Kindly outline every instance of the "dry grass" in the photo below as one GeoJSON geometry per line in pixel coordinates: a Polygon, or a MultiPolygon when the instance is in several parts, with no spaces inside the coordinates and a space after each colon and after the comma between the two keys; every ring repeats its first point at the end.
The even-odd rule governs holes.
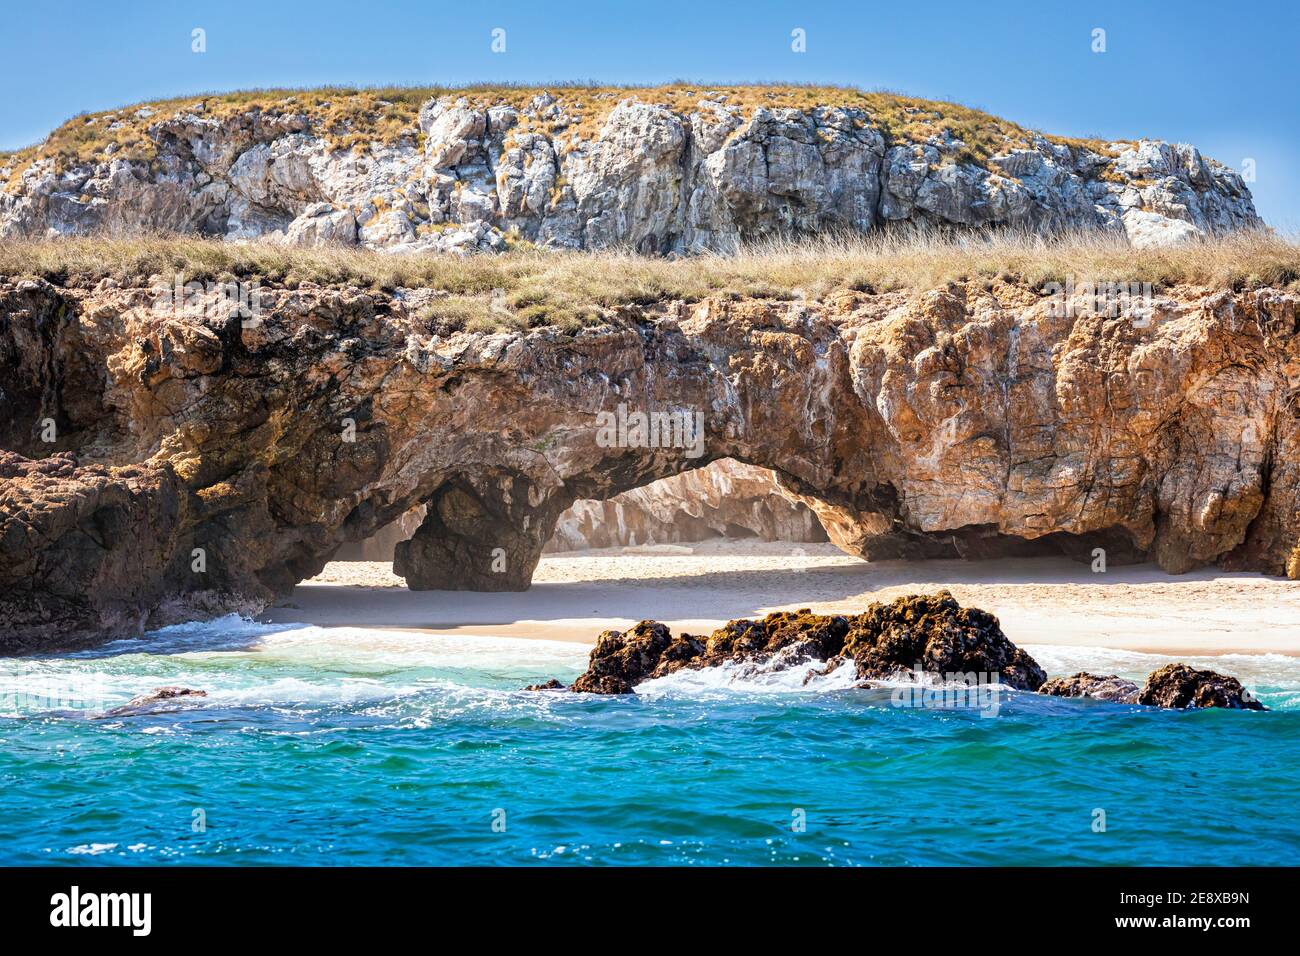
{"type": "Polygon", "coordinates": [[[1000,279],[1032,289],[1073,276],[1076,281],[1150,282],[1157,290],[1192,285],[1240,289],[1267,286],[1300,291],[1300,243],[1268,232],[1243,232],[1169,248],[1135,250],[1121,238],[1099,234],[1078,234],[1052,238],[1007,234],[946,235],[915,232],[769,242],[736,252],[670,260],[620,252],[562,252],[525,248],[494,256],[400,255],[349,248],[303,249],[267,243],[237,244],[191,237],[93,238],[0,241],[0,276],[42,278],[62,285],[85,286],[108,276],[122,284],[144,283],[155,277],[205,281],[258,280],[269,285],[353,286],[372,290],[429,289],[439,294],[423,317],[446,329],[554,326],[570,331],[601,322],[612,309],[718,297],[816,300],[845,289],[876,292],[931,289],[949,283],[1000,279]]]}
{"type": "MultiPolygon", "coordinates": [[[[689,113],[705,98],[722,99],[749,116],[759,107],[811,108],[817,106],[857,107],[866,111],[872,123],[890,143],[920,142],[945,132],[967,144],[958,159],[983,165],[995,153],[1028,145],[1034,133],[1014,123],[962,105],[849,87],[787,84],[716,85],[676,83],[652,87],[558,84],[542,87],[487,83],[462,87],[426,87],[275,89],[184,96],[80,115],[57,127],[44,142],[0,157],[0,168],[9,167],[8,186],[15,187],[24,169],[39,159],[53,159],[57,170],[103,157],[111,144],[114,157],[150,162],[156,154],[156,144],[147,131],[156,122],[202,107],[204,116],[226,118],[255,110],[277,115],[304,114],[315,132],[337,149],[365,149],[373,143],[418,142],[417,116],[421,104],[431,97],[448,94],[463,96],[476,107],[507,104],[521,110],[544,89],[562,103],[567,119],[561,127],[549,121],[521,124],[520,131],[532,128],[569,141],[594,139],[616,103],[630,97],[689,113]],[[144,108],[149,115],[135,115],[144,108]]],[[[1050,140],[1107,152],[1106,143],[1048,136],[1050,140]]]]}
{"type": "Polygon", "coordinates": [[[111,144],[114,158],[150,161],[156,156],[156,144],[147,131],[152,124],[199,109],[203,116],[224,119],[256,110],[273,115],[303,114],[309,118],[313,130],[339,149],[355,148],[373,142],[395,143],[404,136],[415,142],[418,132],[416,121],[420,105],[436,90],[399,87],[362,90],[330,87],[307,90],[275,89],[206,94],[146,102],[111,110],[80,114],[56,128],[42,143],[10,153],[0,164],[10,167],[9,186],[15,185],[22,171],[38,159],[53,159],[57,170],[103,157],[111,144]],[[135,115],[144,109],[149,115],[135,115]]]}

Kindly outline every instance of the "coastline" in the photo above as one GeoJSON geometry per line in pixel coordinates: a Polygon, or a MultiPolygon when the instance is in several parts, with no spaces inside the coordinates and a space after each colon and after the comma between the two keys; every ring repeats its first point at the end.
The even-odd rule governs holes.
{"type": "Polygon", "coordinates": [[[1300,657],[1300,587],[1287,579],[1210,569],[1172,576],[1151,565],[1119,566],[1094,574],[1089,565],[1064,558],[1001,559],[988,561],[864,562],[826,544],[722,540],[686,545],[605,549],[544,555],[528,592],[411,592],[384,562],[333,562],[318,576],[298,586],[289,599],[259,615],[261,621],[406,630],[448,635],[526,638],[592,644],[603,629],[624,629],[645,618],[662,621],[674,631],[707,634],[731,619],[807,607],[818,613],[856,613],[873,602],[947,587],[963,605],[980,607],[997,615],[1007,636],[1018,645],[1091,647],[1171,655],[1275,654],[1300,657]]]}

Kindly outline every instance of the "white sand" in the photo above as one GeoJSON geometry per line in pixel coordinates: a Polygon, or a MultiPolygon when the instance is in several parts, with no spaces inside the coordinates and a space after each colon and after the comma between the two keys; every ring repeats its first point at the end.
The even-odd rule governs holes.
{"type": "Polygon", "coordinates": [[[386,563],[334,562],[319,576],[299,586],[289,601],[268,611],[263,619],[333,625],[416,628],[437,632],[592,642],[603,628],[624,628],[646,617],[666,622],[675,631],[707,633],[731,618],[760,616],[770,611],[807,607],[819,612],[857,612],[873,601],[946,587],[962,602],[997,613],[1008,636],[1017,643],[1095,646],[1170,654],[1277,653],[1300,656],[1300,583],[1254,574],[1210,570],[1172,577],[1153,566],[1112,567],[1102,574],[1067,559],[1011,559],[995,561],[865,562],[843,554],[831,545],[719,541],[696,545],[640,549],[606,549],[544,556],[529,591],[520,593],[412,592],[386,563]]]}

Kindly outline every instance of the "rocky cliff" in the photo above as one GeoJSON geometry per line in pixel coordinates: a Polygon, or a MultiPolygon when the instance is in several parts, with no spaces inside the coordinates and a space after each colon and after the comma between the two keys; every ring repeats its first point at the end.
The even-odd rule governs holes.
{"type": "Polygon", "coordinates": [[[1240,175],[1189,146],[1146,140],[1112,143],[1055,138],[952,104],[846,89],[672,86],[649,89],[558,88],[554,91],[511,89],[273,92],[187,98],[77,117],[39,146],[0,158],[0,237],[165,231],[238,239],[269,237],[306,245],[339,243],[394,250],[496,250],[517,242],[576,249],[631,247],[642,252],[677,253],[732,249],[742,238],[846,230],[861,232],[901,224],[947,227],[1017,227],[1037,232],[1097,228],[1120,232],[1137,245],[1173,243],[1191,236],[1260,225],[1240,175]]]}
{"type": "Polygon", "coordinates": [[[523,589],[560,515],[577,499],[604,499],[727,457],[775,471],[785,491],[811,505],[838,546],[862,556],[979,556],[1063,551],[1090,560],[1153,559],[1174,572],[1209,563],[1300,577],[1300,297],[1278,288],[1162,288],[1142,313],[1078,311],[1016,278],[995,276],[912,290],[878,291],[841,286],[804,300],[732,293],[625,304],[585,329],[450,330],[425,308],[434,291],[295,284],[265,288],[256,320],[221,309],[160,309],[157,289],[144,282],[0,279],[0,647],[8,651],[99,639],[188,618],[260,607],[319,570],[343,542],[363,540],[422,502],[428,513],[414,537],[398,549],[396,568],[416,588],[523,589]]]}

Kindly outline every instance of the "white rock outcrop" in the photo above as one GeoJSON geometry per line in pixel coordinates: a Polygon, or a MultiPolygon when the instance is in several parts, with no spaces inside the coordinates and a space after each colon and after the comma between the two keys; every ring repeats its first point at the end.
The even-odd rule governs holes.
{"type": "Polygon", "coordinates": [[[920,142],[890,142],[867,109],[837,106],[741,108],[726,93],[704,91],[687,112],[628,95],[596,126],[581,126],[564,99],[540,93],[523,108],[448,95],[426,101],[408,135],[361,149],[335,147],[308,115],[253,108],[218,119],[200,107],[159,117],[144,129],[155,155],[149,162],[102,155],[60,170],[47,158],[8,172],[10,183],[0,194],[0,237],[171,231],[243,239],[270,236],[301,244],[343,243],[396,251],[495,251],[514,237],[552,248],[594,249],[618,246],[667,255],[726,249],[761,236],[847,230],[862,232],[903,223],[943,227],[1016,227],[1035,230],[1102,229],[1125,233],[1136,245],[1161,244],[1261,224],[1241,176],[1188,146],[1146,140],[1102,146],[1069,145],[1032,134],[977,164],[964,143],[947,131],[920,142]]]}

